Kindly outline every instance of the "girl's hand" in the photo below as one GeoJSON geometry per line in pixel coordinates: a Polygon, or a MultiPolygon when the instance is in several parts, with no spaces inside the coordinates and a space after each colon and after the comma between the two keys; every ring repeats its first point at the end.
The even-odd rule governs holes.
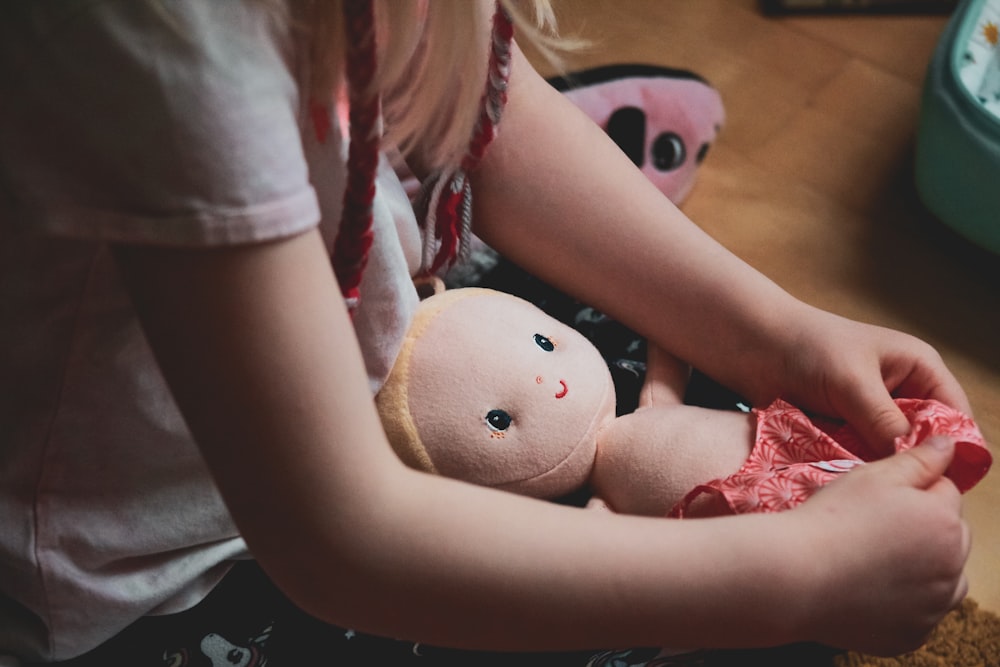
{"type": "Polygon", "coordinates": [[[799,525],[792,529],[802,539],[801,548],[789,549],[790,558],[800,554],[807,560],[796,564],[809,580],[802,582],[803,597],[796,596],[804,636],[827,644],[885,656],[918,648],[941,618],[960,603],[968,590],[963,568],[970,549],[970,531],[960,515],[960,496],[954,485],[942,476],[955,451],[950,439],[935,437],[914,449],[858,468],[826,487],[807,502],[782,516],[799,525]]]}
{"type": "Polygon", "coordinates": [[[896,397],[936,399],[970,415],[971,409],[966,395],[935,349],[917,338],[897,331],[853,321],[806,306],[807,313],[795,335],[787,342],[782,355],[783,363],[777,367],[783,372],[784,386],[776,389],[774,393],[803,408],[845,419],[876,449],[889,455],[893,438],[908,433],[910,425],[892,399],[896,397]]]}

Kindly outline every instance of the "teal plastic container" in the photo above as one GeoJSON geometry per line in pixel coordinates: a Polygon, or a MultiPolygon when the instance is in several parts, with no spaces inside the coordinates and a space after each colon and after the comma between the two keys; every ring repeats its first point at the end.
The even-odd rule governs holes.
{"type": "Polygon", "coordinates": [[[917,191],[925,206],[944,223],[974,243],[1000,255],[1000,121],[960,79],[960,70],[968,56],[968,46],[974,30],[982,30],[979,24],[986,0],[963,0],[950,19],[932,57],[924,85],[916,146],[915,173],[917,191]]]}

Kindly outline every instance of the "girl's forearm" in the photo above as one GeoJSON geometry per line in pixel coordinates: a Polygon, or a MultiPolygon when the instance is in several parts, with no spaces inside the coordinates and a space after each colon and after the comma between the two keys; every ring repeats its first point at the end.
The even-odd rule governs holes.
{"type": "Polygon", "coordinates": [[[658,645],[678,647],[762,646],[798,639],[792,620],[783,614],[785,593],[793,584],[785,572],[774,567],[791,543],[780,538],[779,523],[774,516],[687,522],[631,517],[559,506],[403,470],[391,485],[361,506],[322,510],[272,544],[299,554],[297,565],[278,579],[307,610],[332,622],[375,633],[440,645],[479,649],[536,650],[658,645]]]}
{"type": "Polygon", "coordinates": [[[743,390],[741,378],[761,376],[764,369],[740,368],[761,356],[755,353],[784,334],[783,324],[806,315],[806,308],[769,280],[730,253],[688,220],[627,158],[595,124],[533,71],[525,59],[517,54],[511,79],[510,99],[495,140],[475,180],[475,218],[478,233],[500,251],[549,282],[615,316],[681,358],[743,390]]]}

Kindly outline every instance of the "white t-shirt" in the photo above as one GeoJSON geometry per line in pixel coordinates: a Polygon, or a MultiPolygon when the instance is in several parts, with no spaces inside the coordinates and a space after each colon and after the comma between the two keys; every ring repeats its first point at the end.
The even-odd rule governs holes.
{"type": "MultiPolygon", "coordinates": [[[[0,655],[32,660],[66,659],[96,646],[144,614],[176,612],[196,604],[218,581],[232,560],[248,556],[152,357],[105,244],[109,241],[195,247],[249,243],[294,235],[319,224],[330,248],[340,214],[346,151],[334,112],[315,113],[303,91],[308,72],[302,49],[274,23],[265,2],[66,0],[56,3],[15,0],[0,8],[0,655]]],[[[389,369],[417,301],[410,278],[419,260],[419,235],[407,197],[389,166],[382,161],[375,207],[375,242],[361,287],[362,304],[354,320],[375,392],[389,369]]]]}

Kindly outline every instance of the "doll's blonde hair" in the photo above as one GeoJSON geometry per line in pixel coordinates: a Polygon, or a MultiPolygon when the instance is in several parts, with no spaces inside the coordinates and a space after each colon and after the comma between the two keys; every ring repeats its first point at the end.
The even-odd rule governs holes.
{"type": "Polygon", "coordinates": [[[436,317],[460,301],[491,292],[487,289],[470,287],[440,292],[423,301],[414,317],[392,370],[384,385],[376,397],[376,402],[385,432],[393,448],[404,463],[412,468],[436,474],[437,470],[426,449],[410,410],[409,392],[411,387],[411,362],[416,346],[436,317]]]}
{"type": "MultiPolygon", "coordinates": [[[[465,152],[475,123],[490,51],[490,23],[496,3],[484,0],[375,0],[378,63],[373,86],[382,93],[386,135],[384,139],[404,152],[419,151],[423,167],[432,168],[458,164],[465,152]]],[[[320,99],[338,96],[343,85],[345,31],[342,4],[351,0],[292,0],[290,19],[297,30],[306,31],[310,41],[311,95],[320,99]]],[[[573,42],[556,36],[555,17],[549,0],[499,0],[516,27],[519,41],[528,41],[549,60],[557,63],[559,51],[572,47],[573,42]]]]}

